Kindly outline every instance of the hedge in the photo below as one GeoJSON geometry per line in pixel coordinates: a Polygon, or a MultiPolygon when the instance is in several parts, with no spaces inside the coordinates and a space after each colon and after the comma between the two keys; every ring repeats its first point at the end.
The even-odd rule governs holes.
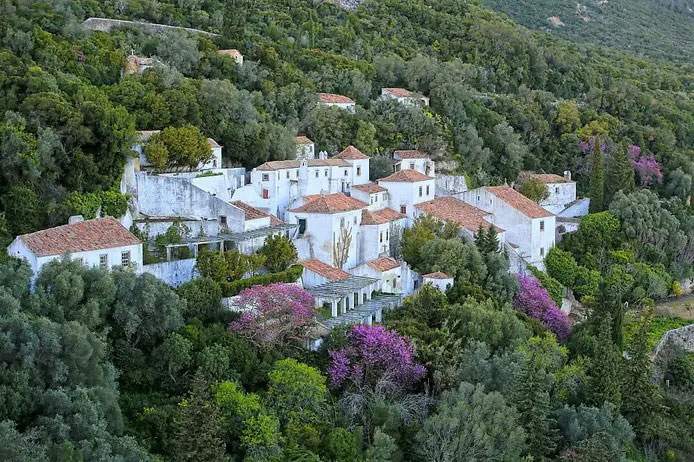
{"type": "Polygon", "coordinates": [[[249,278],[228,282],[222,283],[222,291],[224,297],[231,297],[236,295],[245,289],[257,285],[265,285],[282,282],[287,283],[292,283],[297,281],[301,276],[303,272],[303,266],[297,264],[290,267],[286,270],[281,272],[258,275],[249,278]]]}

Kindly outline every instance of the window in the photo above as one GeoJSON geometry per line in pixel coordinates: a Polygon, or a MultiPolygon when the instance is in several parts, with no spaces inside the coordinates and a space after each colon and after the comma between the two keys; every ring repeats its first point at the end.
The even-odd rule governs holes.
{"type": "Polygon", "coordinates": [[[370,204],[374,204],[374,199],[372,196],[370,199],[370,204]]]}
{"type": "Polygon", "coordinates": [[[361,176],[361,167],[357,167],[356,172],[357,176],[361,176]]]}
{"type": "Polygon", "coordinates": [[[558,194],[559,192],[559,187],[555,187],[555,193],[558,194]]]}
{"type": "Polygon", "coordinates": [[[265,199],[269,199],[269,190],[266,189],[262,189],[262,198],[265,199]]]}
{"type": "Polygon", "coordinates": [[[315,177],[318,178],[319,176],[319,171],[317,170],[315,170],[315,177]]]}
{"type": "Polygon", "coordinates": [[[357,222],[357,216],[354,216],[353,219],[354,224],[358,223],[357,222]]]}
{"type": "Polygon", "coordinates": [[[262,174],[262,181],[269,181],[269,174],[262,174]]]}
{"type": "Polygon", "coordinates": [[[344,227],[345,222],[344,217],[340,219],[340,227],[344,227]]]}
{"type": "Polygon", "coordinates": [[[544,256],[544,248],[540,248],[540,256],[544,256]]]}
{"type": "Polygon", "coordinates": [[[401,204],[400,209],[401,214],[406,214],[407,212],[407,210],[406,205],[402,205],[401,204]]]}
{"type": "Polygon", "coordinates": [[[344,176],[348,176],[348,171],[346,168],[344,171],[344,176]]]}
{"type": "Polygon", "coordinates": [[[287,179],[290,178],[290,172],[288,169],[286,172],[286,177],[287,179]]]}
{"type": "Polygon", "coordinates": [[[411,169],[415,169],[415,163],[413,162],[409,164],[409,168],[411,169]]]}
{"type": "Polygon", "coordinates": [[[306,232],[307,226],[307,220],[305,219],[301,219],[301,217],[298,221],[299,227],[299,234],[300,236],[304,234],[306,232]]]}
{"type": "Polygon", "coordinates": [[[540,221],[540,231],[544,231],[545,227],[545,223],[544,221],[540,221]]]}
{"type": "Polygon", "coordinates": [[[386,240],[389,240],[389,230],[386,230],[386,240]]]}
{"type": "Polygon", "coordinates": [[[213,167],[216,168],[217,166],[217,161],[215,160],[213,160],[213,167]]]}
{"type": "Polygon", "coordinates": [[[379,232],[379,242],[382,243],[383,241],[383,232],[381,232],[383,231],[379,232]]]}
{"type": "Polygon", "coordinates": [[[374,198],[375,202],[378,202],[378,195],[375,195],[374,198]]]}
{"type": "Polygon", "coordinates": [[[328,169],[325,169],[324,174],[325,177],[329,176],[328,175],[328,169]]]}
{"type": "Polygon", "coordinates": [[[423,193],[423,189],[422,186],[419,186],[418,190],[419,196],[420,197],[421,197],[423,193]]]}
{"type": "Polygon", "coordinates": [[[426,195],[428,196],[430,193],[430,187],[428,184],[426,187],[426,195]]]}
{"type": "Polygon", "coordinates": [[[122,252],[121,253],[121,266],[126,267],[130,266],[131,260],[131,256],[130,251],[124,251],[122,252]]]}
{"type": "Polygon", "coordinates": [[[108,267],[108,254],[101,254],[99,257],[99,267],[103,269],[109,268],[108,267]]]}

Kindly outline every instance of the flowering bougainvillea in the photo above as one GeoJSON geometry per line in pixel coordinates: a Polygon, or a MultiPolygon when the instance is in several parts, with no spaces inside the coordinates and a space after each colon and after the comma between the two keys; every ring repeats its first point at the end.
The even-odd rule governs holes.
{"type": "Polygon", "coordinates": [[[239,319],[231,323],[230,329],[243,335],[255,342],[267,346],[272,346],[305,339],[314,322],[314,299],[312,295],[297,285],[280,283],[264,286],[258,285],[244,290],[240,294],[236,304],[246,310],[239,319]]]}
{"type": "Polygon", "coordinates": [[[640,147],[636,145],[628,145],[628,154],[633,166],[639,177],[641,186],[648,186],[657,183],[662,183],[663,178],[662,167],[652,154],[643,154],[640,147]]]}
{"type": "Polygon", "coordinates": [[[547,328],[555,334],[559,340],[564,340],[568,337],[571,328],[569,319],[557,306],[548,293],[541,285],[538,280],[531,276],[518,275],[519,289],[513,300],[513,304],[516,309],[523,312],[529,316],[538,320],[547,328]]]}
{"type": "Polygon", "coordinates": [[[384,378],[388,379],[391,383],[406,388],[421,380],[426,372],[424,366],[416,362],[414,358],[414,349],[407,339],[401,336],[397,332],[387,329],[382,326],[356,325],[347,333],[347,345],[340,349],[329,352],[330,358],[330,365],[328,371],[331,387],[338,388],[351,384],[357,386],[369,386],[375,384],[384,378]]]}

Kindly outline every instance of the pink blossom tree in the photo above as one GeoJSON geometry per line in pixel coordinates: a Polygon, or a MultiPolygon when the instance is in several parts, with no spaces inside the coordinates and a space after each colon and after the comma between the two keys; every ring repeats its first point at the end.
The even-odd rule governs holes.
{"type": "Polygon", "coordinates": [[[634,168],[638,175],[642,188],[656,183],[662,183],[663,179],[662,167],[652,154],[644,154],[638,145],[628,145],[628,154],[634,168]]]}
{"type": "Polygon", "coordinates": [[[426,371],[423,365],[416,362],[414,358],[414,349],[408,340],[397,333],[382,326],[357,325],[352,328],[347,335],[347,345],[339,350],[329,351],[330,363],[328,371],[331,387],[336,388],[351,385],[359,388],[373,386],[385,379],[392,384],[404,388],[408,388],[415,384],[424,377],[426,371]]]}
{"type": "Polygon", "coordinates": [[[246,289],[240,293],[237,304],[246,310],[239,319],[230,324],[230,329],[248,338],[255,343],[268,348],[291,343],[301,342],[307,338],[310,330],[314,324],[314,297],[308,292],[294,284],[277,283],[264,286],[258,285],[246,289]]]}
{"type": "Polygon", "coordinates": [[[539,281],[532,276],[518,275],[519,289],[513,300],[513,306],[520,311],[541,322],[544,326],[555,334],[559,340],[564,341],[570,333],[571,328],[569,318],[557,306],[548,293],[541,285],[539,281]]]}

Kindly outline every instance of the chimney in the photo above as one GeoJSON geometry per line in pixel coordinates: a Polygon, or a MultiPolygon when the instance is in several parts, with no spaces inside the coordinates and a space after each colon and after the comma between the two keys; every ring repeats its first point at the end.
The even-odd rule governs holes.
{"type": "Polygon", "coordinates": [[[82,215],[72,215],[74,216],[70,216],[68,220],[68,224],[74,224],[79,223],[84,221],[84,219],[82,215]]]}
{"type": "Polygon", "coordinates": [[[328,158],[328,155],[326,151],[320,151],[319,154],[319,159],[321,159],[323,160],[328,158]]]}
{"type": "Polygon", "coordinates": [[[564,178],[567,182],[570,181],[571,181],[571,172],[568,170],[567,170],[563,172],[564,178]]]}

